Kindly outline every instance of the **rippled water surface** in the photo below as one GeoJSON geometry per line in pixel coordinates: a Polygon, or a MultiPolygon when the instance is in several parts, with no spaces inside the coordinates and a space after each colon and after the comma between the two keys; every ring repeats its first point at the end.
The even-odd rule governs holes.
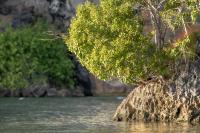
{"type": "Polygon", "coordinates": [[[167,124],[155,123],[151,124],[137,123],[113,122],[112,120],[112,116],[117,106],[121,101],[114,97],[91,97],[87,98],[40,98],[36,99],[28,98],[21,99],[9,98],[0,98],[0,133],[141,133],[139,132],[146,133],[200,133],[200,126],[193,126],[186,124],[167,124]]]}

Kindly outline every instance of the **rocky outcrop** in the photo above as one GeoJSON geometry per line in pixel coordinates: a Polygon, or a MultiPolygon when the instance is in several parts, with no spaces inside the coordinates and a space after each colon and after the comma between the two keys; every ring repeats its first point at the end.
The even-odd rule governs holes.
{"type": "Polygon", "coordinates": [[[124,84],[117,80],[107,81],[106,82],[98,79],[95,76],[91,75],[90,74],[90,78],[92,82],[91,83],[91,91],[94,96],[126,96],[132,91],[135,86],[129,86],[125,84],[124,84]]]}
{"type": "Polygon", "coordinates": [[[75,89],[61,88],[55,88],[48,85],[42,84],[36,84],[38,85],[33,85],[25,89],[10,90],[8,89],[0,89],[0,97],[73,97],[80,97],[85,96],[84,94],[83,87],[79,86],[78,85],[75,89]]]}
{"type": "Polygon", "coordinates": [[[114,120],[121,121],[123,120],[128,121],[138,120],[147,121],[165,121],[169,122],[173,121],[177,122],[181,121],[193,123],[200,123],[200,93],[199,89],[200,81],[199,79],[200,75],[199,60],[197,62],[191,65],[187,72],[182,72],[174,81],[170,82],[165,81],[161,78],[155,79],[148,82],[135,88],[129,95],[120,105],[117,110],[114,116],[114,120]]]}
{"type": "MultiPolygon", "coordinates": [[[[77,4],[78,5],[85,2],[87,0],[19,0],[15,1],[11,0],[5,0],[0,3],[0,15],[4,15],[0,17],[1,18],[3,18],[1,23],[11,23],[13,27],[20,27],[21,25],[33,23],[37,20],[37,18],[41,17],[54,24],[60,31],[64,32],[69,28],[71,20],[74,16],[75,16],[77,4]],[[6,16],[5,15],[9,15],[10,17],[9,22],[8,21],[6,16]]],[[[90,0],[93,2],[98,4],[98,0],[90,0]]]]}

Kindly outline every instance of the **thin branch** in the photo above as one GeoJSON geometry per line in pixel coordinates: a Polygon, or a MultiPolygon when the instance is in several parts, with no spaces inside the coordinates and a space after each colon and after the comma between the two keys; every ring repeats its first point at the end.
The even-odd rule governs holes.
{"type": "Polygon", "coordinates": [[[151,0],[144,0],[145,4],[147,4],[150,8],[152,12],[153,10],[156,14],[157,10],[153,5],[151,2],[151,0]]]}
{"type": "Polygon", "coordinates": [[[167,0],[162,0],[158,5],[157,10],[159,11],[163,10],[165,3],[166,5],[167,0]]]}

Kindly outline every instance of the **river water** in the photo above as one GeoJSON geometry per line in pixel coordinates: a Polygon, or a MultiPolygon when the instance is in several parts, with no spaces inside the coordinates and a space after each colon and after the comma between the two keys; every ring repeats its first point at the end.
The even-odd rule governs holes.
{"type": "Polygon", "coordinates": [[[112,121],[112,116],[117,106],[122,101],[115,97],[89,97],[87,98],[26,98],[22,99],[14,98],[0,98],[0,133],[200,133],[200,126],[194,126],[186,124],[175,124],[153,123],[136,123],[116,122],[112,121]]]}

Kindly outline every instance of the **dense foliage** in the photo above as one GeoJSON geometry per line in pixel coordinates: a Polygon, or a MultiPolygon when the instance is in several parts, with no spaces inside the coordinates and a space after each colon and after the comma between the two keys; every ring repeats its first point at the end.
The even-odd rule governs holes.
{"type": "Polygon", "coordinates": [[[143,24],[142,19],[133,8],[135,3],[134,0],[101,0],[100,7],[88,2],[78,8],[77,17],[73,21],[69,32],[70,36],[67,40],[68,48],[77,55],[81,63],[93,73],[102,79],[107,79],[117,77],[125,82],[133,82],[142,79],[146,78],[153,75],[165,73],[166,72],[165,65],[161,59],[166,58],[164,53],[159,53],[156,49],[155,45],[151,43],[150,38],[143,35],[143,24]],[[159,55],[160,59],[157,59],[159,55]]]}
{"type": "MultiPolygon", "coordinates": [[[[132,83],[139,80],[144,80],[149,77],[159,75],[166,76],[173,75],[173,63],[183,59],[186,61],[195,55],[195,41],[189,37],[188,28],[191,25],[195,23],[199,13],[199,3],[195,0],[190,0],[186,1],[178,0],[177,1],[171,0],[157,0],[159,1],[151,0],[101,0],[100,5],[98,6],[88,2],[78,8],[77,15],[73,21],[69,32],[70,36],[66,38],[69,49],[76,54],[82,64],[101,79],[107,79],[117,77],[123,81],[126,82],[132,83]],[[173,32],[170,34],[175,34],[175,30],[183,29],[185,38],[171,44],[165,40],[167,32],[173,32]],[[144,34],[145,14],[151,21],[151,25],[153,29],[153,32],[148,34],[144,34]],[[152,41],[154,37],[155,41],[152,41]]],[[[173,39],[174,38],[168,38],[168,40],[173,39]]]]}
{"type": "Polygon", "coordinates": [[[30,26],[15,30],[14,29],[10,29],[5,32],[0,33],[0,62],[1,60],[0,67],[0,87],[3,88],[15,89],[27,87],[32,84],[47,83],[51,83],[55,85],[63,85],[63,84],[67,86],[72,87],[74,83],[73,78],[73,73],[74,75],[73,69],[74,67],[71,60],[69,59],[66,47],[62,39],[56,36],[47,30],[49,29],[48,24],[40,22],[33,26],[30,26]]]}

